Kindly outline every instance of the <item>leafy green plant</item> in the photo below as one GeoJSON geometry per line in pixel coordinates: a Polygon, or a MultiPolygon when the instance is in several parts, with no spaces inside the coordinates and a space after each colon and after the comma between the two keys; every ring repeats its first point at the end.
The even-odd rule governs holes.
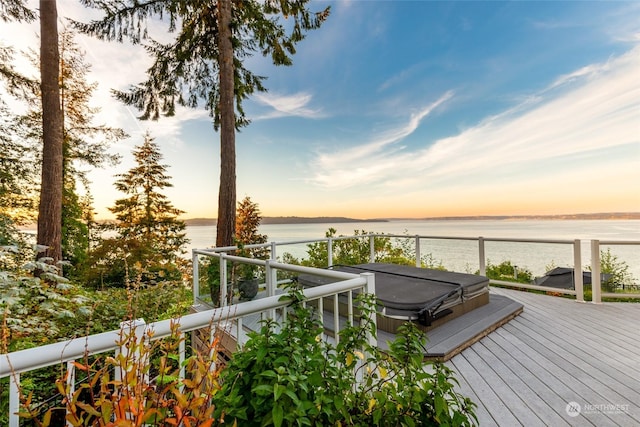
{"type": "Polygon", "coordinates": [[[215,416],[229,423],[251,426],[313,425],[374,426],[413,425],[472,425],[477,423],[472,402],[454,391],[455,380],[450,369],[440,364],[433,364],[430,369],[425,369],[424,355],[424,335],[411,322],[404,326],[388,352],[384,353],[368,342],[367,333],[375,334],[375,324],[369,319],[375,308],[374,298],[369,295],[359,297],[359,312],[361,316],[356,324],[348,326],[339,333],[339,342],[335,346],[321,339],[323,328],[311,309],[303,304],[300,292],[293,290],[286,296],[292,300],[291,311],[286,322],[279,324],[272,320],[265,321],[260,331],[250,334],[250,339],[242,350],[236,353],[220,375],[221,389],[214,397],[216,404],[215,416]]]}
{"type": "MultiPolygon", "coordinates": [[[[30,261],[18,268],[17,263],[23,259],[26,253],[30,253],[30,258],[34,260],[37,247],[31,250],[19,245],[0,249],[0,258],[3,269],[0,273],[0,354],[43,345],[57,340],[62,336],[74,336],[78,331],[83,332],[92,312],[91,302],[84,291],[59,275],[59,268],[48,263],[48,258],[42,258],[38,261],[30,261]],[[33,276],[36,270],[41,272],[40,277],[33,276]]],[[[21,376],[24,392],[32,395],[32,400],[36,405],[54,393],[54,383],[57,373],[54,369],[42,369],[26,373],[21,376]]],[[[0,381],[0,425],[7,425],[4,415],[8,413],[8,377],[0,381]]]]}
{"type": "MultiPolygon", "coordinates": [[[[519,283],[531,283],[533,279],[533,274],[529,269],[513,265],[511,261],[506,260],[498,264],[494,264],[488,261],[486,267],[486,276],[490,279],[514,282],[519,283]]],[[[475,274],[480,274],[477,270],[475,274]]]]}
{"type": "MultiPolygon", "coordinates": [[[[369,232],[362,230],[354,230],[354,238],[348,239],[337,239],[333,240],[332,252],[333,258],[333,265],[354,265],[370,262],[370,244],[368,236],[369,232]]],[[[402,264],[411,264],[411,260],[404,256],[402,248],[394,245],[390,237],[375,236],[374,241],[375,262],[392,262],[402,264]]],[[[301,261],[303,265],[323,268],[329,266],[327,242],[308,243],[307,248],[308,258],[301,261]]],[[[337,230],[332,227],[325,234],[326,238],[342,237],[344,236],[336,236],[337,230]]]]}
{"type": "MultiPolygon", "coordinates": [[[[30,261],[17,270],[5,270],[0,272],[0,314],[3,318],[2,341],[8,346],[2,350],[16,350],[44,344],[61,335],[73,335],[78,329],[84,331],[84,325],[91,313],[91,302],[84,292],[59,274],[59,268],[48,263],[48,258],[41,258],[37,261],[30,261]],[[34,271],[40,271],[40,277],[35,277],[34,271]]],[[[5,251],[0,251],[0,257],[12,256],[5,251]]]]}
{"type": "MultiPolygon", "coordinates": [[[[77,286],[59,274],[59,269],[47,262],[47,258],[41,258],[38,262],[30,261],[20,267],[15,266],[30,251],[30,259],[35,258],[34,250],[16,245],[0,250],[0,263],[3,269],[0,273],[0,315],[2,319],[0,330],[0,353],[30,348],[90,333],[98,333],[117,329],[122,319],[142,317],[148,322],[182,315],[187,312],[192,300],[191,292],[179,282],[162,282],[141,288],[138,281],[127,288],[110,289],[103,291],[95,291],[77,286]],[[34,277],[33,270],[41,271],[40,277],[34,277]]],[[[30,405],[35,408],[55,395],[55,381],[60,371],[55,367],[49,367],[21,374],[21,382],[24,394],[30,397],[30,405]]],[[[4,414],[8,413],[8,378],[0,380],[0,425],[6,425],[4,414]]]]}
{"type": "Polygon", "coordinates": [[[610,247],[605,250],[601,250],[600,257],[601,272],[609,275],[608,279],[603,281],[602,284],[603,289],[608,292],[615,292],[618,290],[635,289],[637,285],[636,281],[629,269],[629,265],[624,261],[619,259],[619,257],[611,252],[610,247]]]}

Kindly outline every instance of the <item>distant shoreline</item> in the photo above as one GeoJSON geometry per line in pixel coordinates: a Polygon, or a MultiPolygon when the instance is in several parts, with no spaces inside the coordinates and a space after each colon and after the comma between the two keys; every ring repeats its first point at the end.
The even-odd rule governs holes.
{"type": "MultiPolygon", "coordinates": [[[[389,222],[389,219],[358,219],[343,217],[305,217],[290,216],[286,217],[263,217],[260,224],[312,224],[335,223],[359,223],[363,222],[367,223],[378,222],[389,222]]],[[[216,218],[194,218],[184,220],[187,226],[211,226],[216,225],[216,218]]]]}
{"type": "MultiPolygon", "coordinates": [[[[506,215],[484,216],[455,216],[412,218],[386,218],[362,219],[343,217],[300,217],[296,216],[276,217],[263,217],[261,224],[311,224],[334,223],[369,223],[399,221],[462,221],[467,220],[471,221],[486,220],[640,220],[640,212],[622,213],[615,212],[611,213],[566,214],[548,215],[506,215]]],[[[212,226],[216,225],[216,218],[191,218],[184,220],[187,226],[212,226]]]]}
{"type": "MultiPolygon", "coordinates": [[[[261,225],[272,224],[312,224],[343,223],[382,223],[394,221],[474,221],[491,220],[495,221],[524,220],[640,220],[640,212],[614,212],[608,213],[568,214],[546,215],[506,215],[484,216],[454,216],[411,218],[385,218],[363,219],[344,217],[300,217],[296,216],[274,217],[262,217],[261,225]]],[[[187,226],[216,226],[216,218],[190,218],[183,220],[187,226]]],[[[36,230],[36,224],[28,224],[20,227],[21,230],[36,230]]],[[[97,223],[113,223],[113,220],[98,220],[97,223]]]]}

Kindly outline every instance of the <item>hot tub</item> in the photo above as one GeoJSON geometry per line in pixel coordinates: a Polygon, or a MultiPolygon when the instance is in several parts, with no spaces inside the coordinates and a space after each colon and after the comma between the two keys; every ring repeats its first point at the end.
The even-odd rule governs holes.
{"type": "MultiPolygon", "coordinates": [[[[333,270],[359,274],[365,272],[375,273],[375,285],[378,304],[378,327],[383,330],[395,333],[398,326],[406,321],[417,321],[425,331],[466,313],[489,302],[488,287],[489,281],[485,276],[381,263],[371,263],[352,266],[333,266],[333,270]]],[[[336,280],[302,273],[297,279],[302,286],[318,286],[332,282],[336,280]]]]}

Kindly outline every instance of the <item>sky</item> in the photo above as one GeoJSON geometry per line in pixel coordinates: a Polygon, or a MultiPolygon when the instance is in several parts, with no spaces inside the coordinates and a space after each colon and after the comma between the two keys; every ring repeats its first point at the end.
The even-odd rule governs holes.
{"type": "MultiPolygon", "coordinates": [[[[331,14],[326,23],[299,43],[291,67],[276,67],[259,54],[245,60],[246,67],[266,78],[267,93],[256,94],[243,104],[251,123],[237,134],[237,200],[248,196],[258,204],[264,216],[344,216],[356,218],[417,218],[447,216],[640,212],[640,2],[558,1],[503,2],[499,1],[315,1],[309,3],[313,11],[331,5],[331,14]]],[[[110,97],[110,89],[123,90],[144,80],[150,60],[141,46],[103,42],[80,35],[77,39],[92,67],[88,80],[99,84],[93,104],[102,108],[95,122],[123,128],[131,136],[110,149],[124,158],[118,166],[90,172],[97,218],[112,218],[108,208],[125,195],[114,189],[114,176],[133,167],[132,148],[142,143],[148,130],[162,152],[173,187],[164,191],[176,207],[185,211],[184,218],[216,217],[219,179],[219,138],[205,109],[180,109],[175,117],[152,122],[135,119],[141,113],[110,97]]],[[[0,43],[22,49],[38,49],[38,24],[0,24],[0,43]]],[[[57,0],[61,26],[66,25],[65,16],[84,22],[99,15],[80,6],[76,0],[57,0]]],[[[165,41],[170,37],[161,22],[153,24],[152,35],[165,41]]]]}

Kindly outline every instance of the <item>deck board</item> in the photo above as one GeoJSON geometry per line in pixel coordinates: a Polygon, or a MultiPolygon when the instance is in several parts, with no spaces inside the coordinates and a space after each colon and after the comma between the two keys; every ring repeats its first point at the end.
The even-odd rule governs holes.
{"type": "Polygon", "coordinates": [[[524,312],[462,352],[446,363],[458,373],[460,390],[478,404],[477,415],[482,426],[508,426],[519,425],[640,426],[640,304],[626,303],[582,304],[569,299],[503,289],[492,288],[492,293],[506,296],[524,305],[524,312]],[[578,417],[569,417],[565,408],[570,401],[580,403],[582,411],[578,417]],[[602,405],[624,405],[607,408],[602,405]]]}
{"type": "Polygon", "coordinates": [[[429,356],[447,360],[507,321],[521,312],[522,305],[510,299],[497,295],[491,297],[489,303],[444,324],[427,333],[428,339],[426,347],[429,356]]]}

